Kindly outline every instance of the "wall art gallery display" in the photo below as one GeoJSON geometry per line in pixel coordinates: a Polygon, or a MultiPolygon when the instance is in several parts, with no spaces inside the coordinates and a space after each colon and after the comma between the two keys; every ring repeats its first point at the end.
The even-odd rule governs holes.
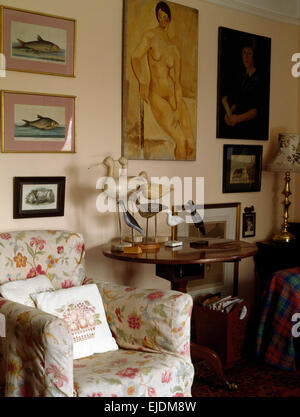
{"type": "Polygon", "coordinates": [[[261,187],[262,154],[263,147],[260,145],[224,145],[223,162],[223,193],[242,192],[260,191],[261,187]]]}
{"type": "Polygon", "coordinates": [[[198,26],[198,10],[170,2],[150,0],[124,0],[123,51],[123,103],[122,126],[122,155],[129,159],[164,160],[196,160],[196,153],[197,98],[198,26]]]}
{"type": "MultiPolygon", "coordinates": [[[[193,222],[190,223],[186,221],[177,226],[175,232],[175,239],[179,241],[181,237],[202,238],[230,239],[234,240],[239,239],[240,233],[240,221],[241,203],[236,202],[232,203],[204,204],[204,220],[205,235],[200,236],[199,231],[195,226],[193,222]]],[[[220,291],[225,294],[231,294],[234,280],[235,266],[233,262],[225,263],[216,262],[218,263],[205,264],[204,269],[204,279],[192,280],[188,282],[188,291],[192,294],[206,294],[211,292],[220,291]]],[[[172,211],[184,219],[191,214],[187,211],[177,211],[177,206],[175,206],[172,211]]]]}
{"type": "Polygon", "coordinates": [[[65,188],[66,177],[15,177],[14,180],[13,218],[49,217],[56,216],[64,216],[65,188]]]}
{"type": "Polygon", "coordinates": [[[218,77],[217,118],[217,138],[249,139],[268,140],[269,134],[269,112],[270,78],[271,39],[266,37],[238,31],[223,27],[219,27],[218,77]]]}
{"type": "Polygon", "coordinates": [[[1,48],[0,52],[5,55],[6,63],[6,69],[10,70],[40,73],[52,75],[69,76],[75,76],[74,65],[75,67],[75,49],[76,21],[73,19],[7,7],[3,6],[0,7],[1,17],[1,48]]]}
{"type": "Polygon", "coordinates": [[[32,93],[8,91],[1,91],[1,138],[2,152],[66,152],[75,153],[75,96],[52,95],[37,93],[32,93]]]}

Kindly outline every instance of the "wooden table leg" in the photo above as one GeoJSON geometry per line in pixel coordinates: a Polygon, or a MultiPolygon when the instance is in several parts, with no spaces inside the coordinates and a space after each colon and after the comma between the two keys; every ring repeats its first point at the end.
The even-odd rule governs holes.
{"type": "Polygon", "coordinates": [[[209,348],[204,346],[198,345],[191,341],[191,357],[193,362],[199,360],[203,360],[214,370],[220,381],[226,387],[232,390],[237,389],[237,385],[229,382],[226,378],[223,370],[223,366],[219,356],[216,352],[209,348]]]}

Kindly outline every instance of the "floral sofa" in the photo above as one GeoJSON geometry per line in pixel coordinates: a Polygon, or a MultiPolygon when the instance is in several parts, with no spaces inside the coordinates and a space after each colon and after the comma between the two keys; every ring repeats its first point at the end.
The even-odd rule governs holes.
{"type": "MultiPolygon", "coordinates": [[[[194,371],[190,356],[190,322],[192,306],[192,298],[187,294],[171,291],[132,288],[101,281],[97,285],[102,298],[108,324],[118,346],[118,350],[105,352],[74,360],[72,355],[73,341],[70,329],[64,320],[41,310],[0,297],[0,313],[6,317],[6,338],[0,338],[0,383],[2,387],[2,395],[9,397],[33,396],[38,397],[98,397],[131,396],[166,397],[191,396],[191,386],[193,381],[194,371]]],[[[86,278],[84,241],[81,234],[64,231],[53,231],[40,230],[0,233],[0,284],[11,281],[22,280],[29,280],[37,275],[45,275],[56,289],[85,285],[91,281],[86,278]]]]}

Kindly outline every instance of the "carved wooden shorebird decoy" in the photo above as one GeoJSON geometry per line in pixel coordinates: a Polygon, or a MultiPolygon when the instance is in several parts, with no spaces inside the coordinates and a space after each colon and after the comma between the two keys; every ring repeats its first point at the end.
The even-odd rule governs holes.
{"type": "Polygon", "coordinates": [[[118,203],[121,206],[123,213],[124,220],[127,225],[131,228],[132,234],[132,243],[133,241],[133,229],[136,230],[144,236],[145,235],[143,230],[139,225],[135,219],[129,212],[126,207],[123,201],[124,200],[119,200],[118,203]]]}
{"type": "Polygon", "coordinates": [[[168,215],[167,222],[170,227],[173,227],[179,225],[179,224],[184,222],[184,219],[181,217],[176,215],[172,215],[172,214],[171,210],[166,210],[166,212],[168,215]]]}
{"type": "Polygon", "coordinates": [[[139,174],[140,177],[144,178],[145,182],[140,188],[144,197],[149,200],[155,200],[160,199],[160,198],[174,190],[174,186],[172,185],[168,186],[150,181],[146,172],[142,170],[139,174]]]}
{"type": "Polygon", "coordinates": [[[204,224],[203,219],[197,211],[197,207],[192,200],[189,200],[185,206],[185,209],[190,211],[192,219],[196,228],[197,228],[204,236],[206,232],[204,224]]]}
{"type": "Polygon", "coordinates": [[[154,202],[146,203],[140,203],[138,199],[136,202],[136,206],[141,217],[146,218],[146,242],[148,239],[148,224],[149,218],[155,216],[155,238],[157,235],[157,214],[162,211],[167,209],[168,207],[159,203],[152,203],[154,202]]]}

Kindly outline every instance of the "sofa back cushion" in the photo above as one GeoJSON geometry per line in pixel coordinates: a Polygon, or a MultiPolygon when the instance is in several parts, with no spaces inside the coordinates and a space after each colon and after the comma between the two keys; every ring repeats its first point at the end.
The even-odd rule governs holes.
{"type": "Polygon", "coordinates": [[[86,277],[85,264],[85,247],[82,235],[78,233],[60,230],[27,230],[0,233],[0,284],[10,281],[29,279],[39,275],[45,275],[51,282],[55,289],[65,288],[82,285],[86,277]]]}
{"type": "Polygon", "coordinates": [[[36,307],[31,297],[31,294],[48,291],[54,291],[54,288],[50,280],[44,275],[39,275],[30,279],[11,281],[0,285],[0,295],[5,298],[12,301],[26,305],[32,307],[36,307]]]}

